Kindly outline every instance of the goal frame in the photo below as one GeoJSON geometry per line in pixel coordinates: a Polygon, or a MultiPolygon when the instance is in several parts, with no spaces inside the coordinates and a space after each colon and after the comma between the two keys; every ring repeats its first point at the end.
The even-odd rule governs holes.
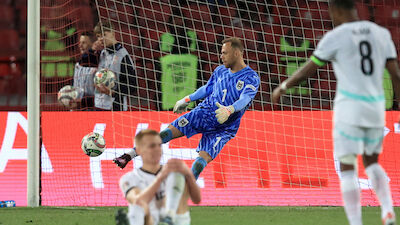
{"type": "Polygon", "coordinates": [[[28,123],[27,158],[27,207],[38,207],[40,204],[40,143],[39,135],[40,127],[40,52],[40,1],[28,1],[27,10],[28,15],[27,16],[28,20],[27,27],[27,101],[28,123]]]}

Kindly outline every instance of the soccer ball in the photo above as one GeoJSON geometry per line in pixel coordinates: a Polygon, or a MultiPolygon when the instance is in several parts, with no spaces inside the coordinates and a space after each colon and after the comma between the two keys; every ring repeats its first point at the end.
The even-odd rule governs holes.
{"type": "Polygon", "coordinates": [[[65,106],[65,107],[72,108],[77,106],[76,100],[78,100],[81,94],[79,90],[75,88],[70,85],[67,85],[65,86],[59,90],[58,95],[58,100],[61,104],[65,106]]]}
{"type": "Polygon", "coordinates": [[[111,89],[112,88],[115,86],[115,73],[110,70],[106,69],[102,69],[96,73],[94,77],[94,85],[103,84],[107,87],[111,89]]]}
{"type": "Polygon", "coordinates": [[[81,147],[85,154],[91,157],[96,157],[100,155],[104,152],[106,146],[104,137],[101,134],[92,132],[83,137],[83,138],[81,142],[81,147]]]}

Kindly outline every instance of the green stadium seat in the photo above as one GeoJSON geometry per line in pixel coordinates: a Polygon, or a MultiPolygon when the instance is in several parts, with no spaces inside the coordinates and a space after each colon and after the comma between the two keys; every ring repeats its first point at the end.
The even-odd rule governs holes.
{"type": "Polygon", "coordinates": [[[72,77],[74,72],[74,63],[70,61],[70,57],[66,56],[42,56],[41,61],[42,72],[42,76],[46,78],[52,78],[57,77],[61,78],[72,77]]]}

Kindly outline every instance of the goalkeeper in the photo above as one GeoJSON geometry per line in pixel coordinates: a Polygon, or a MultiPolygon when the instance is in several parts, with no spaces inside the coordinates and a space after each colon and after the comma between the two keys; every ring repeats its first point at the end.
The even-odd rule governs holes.
{"type": "MultiPolygon", "coordinates": [[[[235,136],[239,127],[241,118],[250,105],[257,92],[260,82],[259,76],[255,71],[245,64],[243,57],[243,46],[241,42],[238,38],[229,38],[222,41],[221,59],[223,64],[216,68],[208,82],[191,95],[185,97],[177,102],[174,108],[174,113],[184,113],[189,103],[201,99],[206,99],[190,112],[180,117],[174,121],[164,130],[160,134],[163,143],[166,143],[173,139],[185,136],[188,138],[196,134],[201,133],[202,137],[197,148],[198,156],[192,165],[192,171],[196,179],[208,163],[217,157],[224,145],[235,136]]],[[[124,168],[131,159],[137,156],[134,148],[129,152],[113,160],[120,168],[124,168]]]]}

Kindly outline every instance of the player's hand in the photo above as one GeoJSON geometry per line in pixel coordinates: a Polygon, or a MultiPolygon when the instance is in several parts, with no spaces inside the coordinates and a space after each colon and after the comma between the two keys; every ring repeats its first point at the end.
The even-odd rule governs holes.
{"type": "Polygon", "coordinates": [[[181,170],[179,172],[183,174],[186,178],[192,176],[193,176],[194,179],[194,176],[192,170],[182,161],[181,160],[182,167],[181,165],[181,170]]]}
{"type": "Polygon", "coordinates": [[[103,38],[99,38],[99,39],[95,41],[92,45],[92,49],[95,51],[101,51],[104,47],[104,45],[103,38]]]}
{"type": "Polygon", "coordinates": [[[163,166],[160,172],[160,179],[165,179],[168,175],[169,173],[174,172],[179,172],[183,171],[182,167],[182,163],[183,163],[181,160],[173,158],[173,159],[168,160],[168,162],[164,165],[163,166]]]}
{"type": "Polygon", "coordinates": [[[170,164],[173,171],[173,172],[177,172],[180,173],[185,176],[190,176],[192,173],[191,169],[185,164],[183,160],[172,158],[174,159],[170,159],[167,164],[170,164]]]}
{"type": "Polygon", "coordinates": [[[232,105],[228,106],[224,106],[217,102],[216,101],[216,106],[219,108],[215,111],[217,120],[220,124],[222,124],[227,121],[229,117],[235,110],[233,106],[232,105]]]}
{"type": "Polygon", "coordinates": [[[175,158],[169,159],[167,163],[164,165],[167,166],[171,173],[172,172],[179,172],[180,169],[181,171],[182,162],[181,160],[175,158]]]}
{"type": "Polygon", "coordinates": [[[281,95],[285,93],[286,91],[287,90],[283,90],[281,86],[279,86],[273,90],[272,97],[272,103],[275,104],[279,102],[280,100],[281,95]]]}
{"type": "Polygon", "coordinates": [[[171,168],[166,164],[164,165],[163,165],[161,170],[159,174],[157,176],[160,178],[158,179],[164,180],[168,175],[171,171],[171,168]]]}
{"type": "Polygon", "coordinates": [[[95,85],[95,87],[99,92],[107,95],[111,95],[111,89],[106,86],[103,84],[97,84],[99,85],[95,85]]]}
{"type": "Polygon", "coordinates": [[[279,102],[281,95],[285,93],[288,87],[287,86],[287,80],[285,80],[285,81],[281,83],[278,87],[274,89],[271,97],[272,99],[272,103],[275,104],[279,102]]]}
{"type": "Polygon", "coordinates": [[[187,96],[182,99],[176,102],[176,103],[173,109],[173,112],[179,114],[185,112],[187,109],[188,104],[189,106],[190,100],[189,96],[187,96]]]}
{"type": "Polygon", "coordinates": [[[272,97],[272,103],[275,104],[279,102],[281,96],[281,92],[280,88],[281,90],[280,86],[278,87],[273,90],[272,97]]]}

